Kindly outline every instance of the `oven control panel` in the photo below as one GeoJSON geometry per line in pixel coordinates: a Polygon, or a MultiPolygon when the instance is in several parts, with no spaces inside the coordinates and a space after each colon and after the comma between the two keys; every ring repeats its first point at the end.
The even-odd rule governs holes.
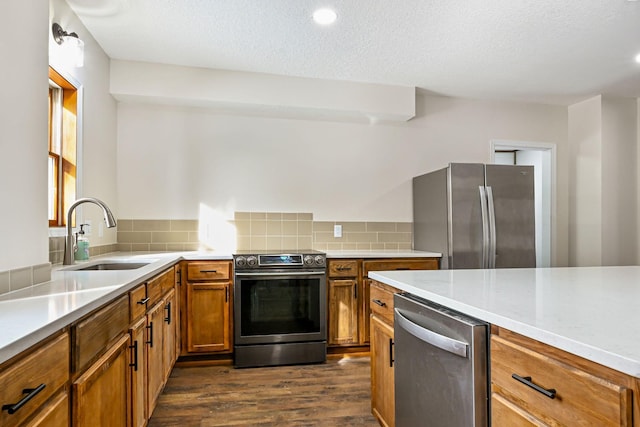
{"type": "Polygon", "coordinates": [[[251,269],[274,268],[325,268],[326,264],[326,254],[314,251],[313,253],[289,253],[277,254],[271,253],[257,254],[238,254],[233,256],[236,269],[251,269]]]}

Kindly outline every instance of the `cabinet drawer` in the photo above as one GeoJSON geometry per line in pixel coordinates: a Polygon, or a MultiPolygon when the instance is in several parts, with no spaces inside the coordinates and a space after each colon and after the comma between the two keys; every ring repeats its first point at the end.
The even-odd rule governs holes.
{"type": "Polygon", "coordinates": [[[67,427],[70,425],[69,418],[69,396],[65,390],[57,396],[44,407],[42,409],[35,417],[30,420],[26,427],[67,427]]]}
{"type": "Polygon", "coordinates": [[[189,281],[204,281],[230,279],[230,262],[190,262],[187,266],[187,277],[189,281]]]}
{"type": "Polygon", "coordinates": [[[104,351],[109,343],[119,335],[127,331],[129,322],[129,299],[128,295],[124,295],[113,302],[76,324],[73,328],[74,335],[73,350],[73,372],[78,373],[85,369],[91,361],[104,351]]]}
{"type": "Polygon", "coordinates": [[[617,426],[631,425],[632,407],[632,394],[630,389],[596,376],[548,356],[497,336],[491,335],[491,369],[492,391],[501,395],[519,406],[534,417],[552,425],[617,426]],[[513,374],[522,377],[528,377],[530,382],[544,389],[555,389],[555,398],[551,398],[512,377],[513,374]]]}
{"type": "Polygon", "coordinates": [[[358,274],[358,260],[329,260],[328,267],[328,273],[329,277],[356,277],[358,274]]]}
{"type": "Polygon", "coordinates": [[[393,326],[394,322],[394,309],[393,294],[399,291],[391,287],[387,287],[375,281],[371,281],[370,290],[370,308],[372,313],[382,318],[389,324],[393,326]]]}
{"type": "Polygon", "coordinates": [[[129,292],[129,297],[130,319],[132,321],[141,317],[146,313],[147,305],[147,296],[146,285],[142,284],[133,290],[129,292]]]}
{"type": "Polygon", "coordinates": [[[428,259],[408,259],[404,260],[394,259],[387,260],[365,261],[363,264],[363,275],[366,277],[369,271],[380,271],[403,270],[429,270],[438,269],[438,263],[437,259],[430,258],[428,259]]]}
{"type": "Polygon", "coordinates": [[[1,410],[0,415],[0,425],[5,426],[21,425],[23,421],[37,410],[62,387],[69,381],[69,337],[68,333],[64,333],[27,356],[0,372],[0,406],[7,405],[15,405],[28,395],[23,392],[27,389],[37,389],[43,385],[45,386],[29,400],[13,414],[9,414],[7,410],[1,410]]]}
{"type": "Polygon", "coordinates": [[[494,392],[491,397],[491,415],[492,425],[498,426],[521,427],[547,427],[547,423],[546,425],[516,405],[510,402],[500,395],[494,392]]]}
{"type": "Polygon", "coordinates": [[[168,270],[153,278],[147,282],[147,296],[149,299],[147,306],[150,307],[159,301],[164,294],[174,287],[175,281],[175,276],[174,269],[172,268],[168,270]]]}

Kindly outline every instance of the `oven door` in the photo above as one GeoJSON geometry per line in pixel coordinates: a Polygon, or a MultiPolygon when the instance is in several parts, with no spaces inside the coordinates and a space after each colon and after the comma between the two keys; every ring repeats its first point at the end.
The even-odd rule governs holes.
{"type": "Polygon", "coordinates": [[[326,341],[326,272],[276,271],[268,272],[236,272],[234,287],[234,331],[235,345],[240,345],[321,341],[326,341]]]}

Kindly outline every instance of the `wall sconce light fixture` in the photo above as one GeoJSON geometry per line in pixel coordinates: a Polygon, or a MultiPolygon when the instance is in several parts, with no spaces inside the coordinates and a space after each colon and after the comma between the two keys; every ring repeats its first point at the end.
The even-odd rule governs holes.
{"type": "Polygon", "coordinates": [[[63,53],[74,66],[78,67],[82,67],[84,62],[84,43],[75,32],[68,33],[57,23],[53,23],[52,28],[52,34],[55,41],[64,51],[63,53]]]}

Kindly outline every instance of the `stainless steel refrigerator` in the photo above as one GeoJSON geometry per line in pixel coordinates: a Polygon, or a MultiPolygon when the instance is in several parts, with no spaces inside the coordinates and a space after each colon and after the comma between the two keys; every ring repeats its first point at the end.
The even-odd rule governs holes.
{"type": "Polygon", "coordinates": [[[535,228],[534,174],[533,166],[523,166],[453,163],[448,167],[413,178],[413,219],[414,249],[442,252],[441,269],[501,268],[536,267],[535,228]]]}

